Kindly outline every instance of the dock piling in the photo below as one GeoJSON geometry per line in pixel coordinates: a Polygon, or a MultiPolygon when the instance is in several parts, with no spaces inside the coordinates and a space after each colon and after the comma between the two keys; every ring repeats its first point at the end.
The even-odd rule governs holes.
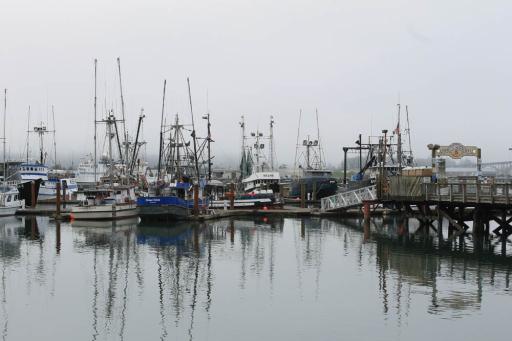
{"type": "Polygon", "coordinates": [[[62,218],[61,217],[61,185],[59,181],[56,184],[56,214],[55,218],[58,219],[62,218]]]}

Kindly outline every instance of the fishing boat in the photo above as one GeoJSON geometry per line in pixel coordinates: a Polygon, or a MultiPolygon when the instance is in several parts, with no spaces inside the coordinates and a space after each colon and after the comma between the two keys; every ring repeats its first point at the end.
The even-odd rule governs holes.
{"type": "MultiPolygon", "coordinates": [[[[181,122],[178,113],[171,125],[164,125],[165,98],[166,83],[164,80],[160,133],[160,145],[157,178],[150,190],[151,194],[146,197],[139,197],[137,203],[141,220],[171,221],[183,219],[192,214],[194,207],[194,190],[196,190],[198,208],[206,209],[208,200],[202,200],[205,187],[208,179],[201,170],[199,160],[202,156],[197,147],[198,136],[196,136],[190,88],[190,84],[187,78],[191,115],[191,124],[187,127],[181,122]],[[190,141],[187,131],[190,127],[192,132],[190,141]]],[[[204,141],[204,145],[200,149],[204,151],[207,147],[208,153],[207,158],[201,165],[207,164],[208,178],[211,175],[211,167],[210,144],[211,140],[209,114],[203,118],[208,120],[208,136],[204,141]]]]}
{"type": "Polygon", "coordinates": [[[246,136],[245,129],[245,121],[243,115],[240,124],[242,131],[242,157],[240,166],[242,179],[241,182],[243,192],[249,194],[274,194],[279,192],[280,173],[274,168],[273,128],[274,122],[273,117],[270,118],[270,133],[268,137],[258,130],[255,132],[251,132],[249,136],[246,136]],[[269,141],[269,152],[268,158],[265,152],[265,140],[269,141]]]}
{"type": "Polygon", "coordinates": [[[321,143],[318,122],[318,111],[316,111],[317,133],[317,139],[312,139],[309,135],[299,144],[301,112],[299,120],[299,126],[297,138],[297,143],[295,159],[295,169],[298,171],[291,180],[289,196],[298,198],[301,194],[301,187],[305,185],[305,190],[310,200],[314,199],[318,200],[327,196],[333,195],[337,192],[338,186],[337,180],[332,176],[332,171],[326,168],[321,143]]]}
{"type": "Polygon", "coordinates": [[[18,189],[7,184],[9,177],[8,169],[6,159],[6,126],[7,104],[7,88],[4,91],[4,111],[3,142],[3,174],[2,183],[0,187],[0,216],[10,216],[15,214],[17,210],[24,207],[24,201],[20,197],[18,189]]]}
{"type": "MultiPolygon", "coordinates": [[[[187,182],[179,182],[171,184],[162,190],[161,194],[156,196],[140,197],[137,200],[137,205],[139,209],[139,215],[142,221],[159,221],[179,220],[184,219],[192,214],[194,206],[194,200],[190,199],[193,194],[193,186],[187,182]]],[[[199,199],[198,202],[199,207],[205,208],[207,204],[206,200],[199,199]]]]}
{"type": "Polygon", "coordinates": [[[96,170],[94,159],[92,155],[88,155],[87,157],[81,159],[77,171],[76,182],[79,187],[84,188],[91,187],[97,185],[99,179],[104,176],[107,172],[108,168],[108,161],[106,155],[101,158],[99,162],[96,163],[96,170]]]}
{"type": "Polygon", "coordinates": [[[20,199],[18,189],[8,186],[0,186],[0,216],[8,216],[15,215],[16,211],[21,208],[24,208],[24,200],[20,199]]]}
{"type": "Polygon", "coordinates": [[[71,207],[71,219],[76,220],[111,220],[135,217],[138,213],[137,209],[135,193],[132,186],[121,186],[98,188],[84,190],[85,199],[81,201],[79,205],[71,207]]]}

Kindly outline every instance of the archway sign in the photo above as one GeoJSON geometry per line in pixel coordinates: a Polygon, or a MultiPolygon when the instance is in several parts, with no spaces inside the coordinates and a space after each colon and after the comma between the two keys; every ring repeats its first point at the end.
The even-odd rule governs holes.
{"type": "Polygon", "coordinates": [[[460,143],[453,143],[447,146],[439,146],[435,151],[435,157],[449,157],[453,159],[461,159],[464,157],[477,157],[477,169],[479,176],[481,172],[481,148],[474,146],[466,146],[460,143]]]}

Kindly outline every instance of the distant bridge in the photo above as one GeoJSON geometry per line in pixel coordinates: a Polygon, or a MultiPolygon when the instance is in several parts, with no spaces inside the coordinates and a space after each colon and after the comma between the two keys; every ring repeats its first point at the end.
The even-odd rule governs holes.
{"type": "Polygon", "coordinates": [[[481,164],[482,168],[491,168],[495,169],[498,173],[504,174],[508,174],[511,172],[512,168],[512,161],[502,161],[500,162],[493,162],[483,163],[481,164]]]}

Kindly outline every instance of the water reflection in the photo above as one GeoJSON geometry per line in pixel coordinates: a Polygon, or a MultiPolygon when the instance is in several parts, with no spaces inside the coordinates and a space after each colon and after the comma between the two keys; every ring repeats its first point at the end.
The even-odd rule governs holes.
{"type": "Polygon", "coordinates": [[[349,320],[359,311],[364,311],[366,322],[384,328],[377,334],[370,330],[366,336],[394,339],[396,332],[429,316],[444,319],[472,318],[477,311],[481,315],[484,301],[498,310],[512,302],[509,291],[511,258],[493,246],[493,240],[483,243],[457,239],[448,242],[428,233],[418,233],[415,224],[395,216],[365,223],[361,220],[295,219],[237,219],[200,223],[181,222],[170,225],[139,225],[137,220],[114,222],[61,224],[38,217],[0,219],[0,232],[2,276],[1,293],[2,307],[0,325],[4,339],[25,339],[28,335],[23,321],[30,319],[41,331],[41,339],[49,338],[57,322],[71,326],[60,330],[63,338],[110,339],[128,340],[149,339],[240,339],[240,332],[249,326],[266,325],[273,327],[256,330],[245,339],[294,335],[294,339],[328,338],[348,332],[352,327],[334,322],[326,329],[323,323],[344,316],[349,320]],[[38,317],[44,307],[48,314],[60,316],[56,321],[38,317]],[[293,317],[309,316],[307,325],[297,326],[293,317]],[[86,329],[83,321],[89,321],[86,329]]]}

